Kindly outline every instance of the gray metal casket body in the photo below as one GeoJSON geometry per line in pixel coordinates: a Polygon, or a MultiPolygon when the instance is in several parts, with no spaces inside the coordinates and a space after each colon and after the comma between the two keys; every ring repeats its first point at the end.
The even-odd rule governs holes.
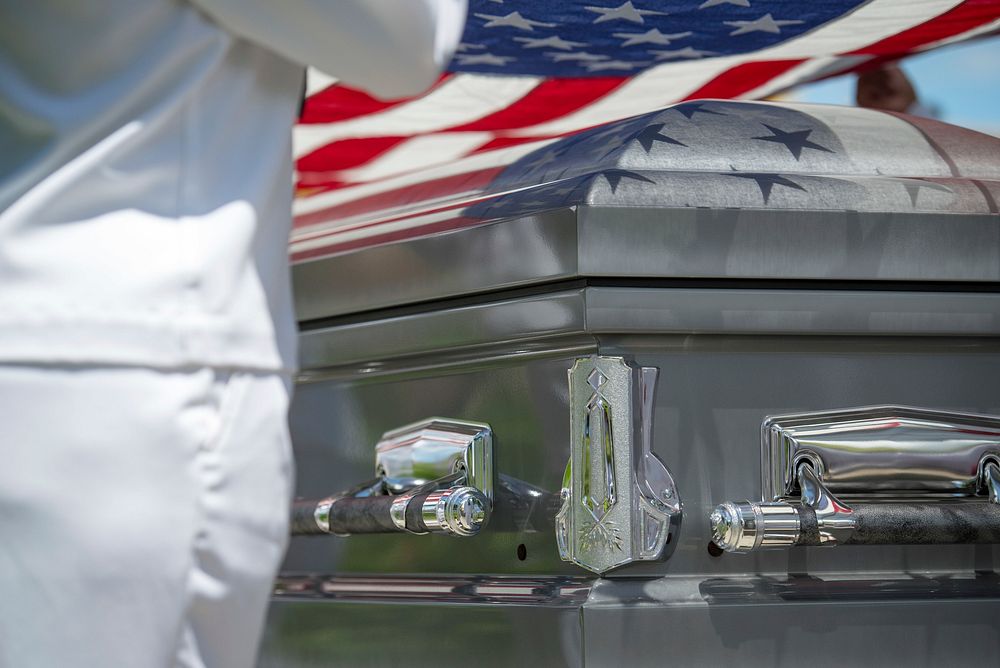
{"type": "Polygon", "coordinates": [[[683,523],[669,560],[628,565],[600,577],[560,559],[548,509],[529,521],[501,506],[482,535],[470,539],[405,535],[293,538],[268,620],[261,665],[793,665],[948,665],[994,662],[1000,648],[1000,549],[990,546],[847,546],[711,556],[707,515],[721,499],[761,499],[761,422],[770,415],[896,403],[949,411],[1000,414],[1000,223],[1000,141],[949,126],[854,109],[707,101],[692,103],[598,128],[527,154],[499,173],[481,190],[434,202],[455,215],[443,218],[418,207],[374,215],[366,225],[318,224],[293,240],[303,366],[291,415],[300,496],[321,497],[372,478],[375,442],[386,431],[435,415],[491,424],[497,474],[557,496],[570,450],[567,371],[578,357],[612,355],[658,369],[652,449],[671,471],[683,502],[683,523]]]}

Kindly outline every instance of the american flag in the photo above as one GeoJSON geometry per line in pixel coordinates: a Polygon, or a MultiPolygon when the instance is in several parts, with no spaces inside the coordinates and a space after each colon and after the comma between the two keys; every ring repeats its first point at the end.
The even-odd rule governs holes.
{"type": "Polygon", "coordinates": [[[987,0],[672,0],[471,0],[463,40],[448,70],[430,90],[414,98],[382,101],[311,71],[308,96],[294,136],[297,180],[292,256],[298,261],[339,250],[334,240],[352,230],[352,237],[380,244],[379,230],[417,212],[452,207],[462,197],[475,199],[511,164],[531,154],[545,159],[544,147],[599,125],[659,109],[677,102],[704,98],[761,99],[798,84],[1000,31],[1000,1],[987,0]]]}

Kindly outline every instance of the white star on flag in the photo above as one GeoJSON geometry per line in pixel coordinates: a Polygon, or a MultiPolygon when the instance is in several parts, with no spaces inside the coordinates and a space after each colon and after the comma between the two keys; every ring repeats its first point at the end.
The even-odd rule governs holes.
{"type": "Polygon", "coordinates": [[[646,43],[662,45],[669,45],[671,41],[687,37],[693,34],[691,31],[671,34],[665,34],[654,28],[644,33],[613,33],[613,36],[623,39],[622,47],[646,43]]]}
{"type": "Polygon", "coordinates": [[[587,62],[593,62],[597,61],[608,60],[608,56],[600,54],[594,54],[587,52],[563,53],[546,53],[545,55],[552,58],[554,62],[574,61],[587,62]]]}
{"type": "Polygon", "coordinates": [[[781,34],[780,26],[796,25],[804,22],[800,20],[777,20],[773,19],[772,14],[769,13],[753,21],[725,21],[724,24],[738,29],[730,33],[730,37],[753,32],[765,32],[775,34],[781,34]]]}
{"type": "Polygon", "coordinates": [[[644,63],[623,61],[621,60],[609,60],[611,61],[594,62],[587,64],[586,67],[591,72],[611,69],[620,70],[629,70],[646,64],[644,63]]]}
{"type": "Polygon", "coordinates": [[[656,60],[664,60],[682,58],[690,59],[693,58],[700,58],[706,56],[715,55],[715,52],[696,49],[689,47],[672,50],[649,50],[648,52],[653,55],[656,60]]]}
{"type": "Polygon", "coordinates": [[[475,16],[487,20],[483,27],[487,28],[502,27],[512,27],[533,32],[534,27],[555,27],[556,23],[549,23],[537,21],[526,18],[516,11],[504,16],[476,13],[475,16]]]}
{"type": "Polygon", "coordinates": [[[743,7],[751,7],[749,0],[707,0],[699,6],[698,9],[705,9],[719,5],[728,4],[743,7]]]}
{"type": "Polygon", "coordinates": [[[535,48],[548,47],[563,50],[569,50],[574,47],[585,46],[586,43],[567,41],[556,35],[545,38],[537,38],[515,37],[514,40],[522,43],[524,48],[535,48]]]}
{"type": "Polygon", "coordinates": [[[644,22],[643,16],[648,15],[665,15],[668,13],[659,11],[649,10],[637,9],[630,0],[615,8],[592,6],[586,6],[585,9],[589,11],[601,14],[601,16],[595,19],[592,23],[599,23],[614,20],[624,20],[636,23],[643,24],[644,22]]]}
{"type": "Polygon", "coordinates": [[[514,61],[515,57],[505,56],[499,56],[489,53],[461,55],[456,56],[459,63],[464,65],[471,64],[482,64],[503,66],[509,61],[514,61]]]}

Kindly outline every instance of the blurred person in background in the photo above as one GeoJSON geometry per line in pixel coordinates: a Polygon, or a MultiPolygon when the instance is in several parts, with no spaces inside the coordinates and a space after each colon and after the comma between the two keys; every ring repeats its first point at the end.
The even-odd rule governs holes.
{"type": "Polygon", "coordinates": [[[285,415],[297,356],[287,256],[292,194],[291,131],[302,88],[303,65],[309,64],[382,97],[412,96],[433,82],[456,46],[464,24],[465,0],[280,0],[92,0],[78,3],[0,0],[0,283],[0,632],[0,665],[16,667],[250,666],[254,661],[272,581],[285,549],[293,473],[285,415]]]}
{"type": "Polygon", "coordinates": [[[857,79],[855,99],[857,106],[884,111],[904,113],[928,117],[937,117],[936,111],[921,104],[915,88],[906,74],[898,64],[893,62],[882,64],[874,68],[860,72],[857,79]]]}

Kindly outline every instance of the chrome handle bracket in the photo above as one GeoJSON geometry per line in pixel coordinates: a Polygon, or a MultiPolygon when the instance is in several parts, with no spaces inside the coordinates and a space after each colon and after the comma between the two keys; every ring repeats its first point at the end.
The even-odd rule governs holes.
{"type": "Polygon", "coordinates": [[[578,359],[568,373],[571,436],[570,453],[561,490],[562,505],[556,517],[556,539],[561,558],[596,573],[602,573],[635,561],[664,559],[671,536],[679,527],[682,511],[679,495],[672,476],[664,464],[652,451],[653,400],[658,370],[650,367],[637,368],[620,357],[593,356],[578,359]]]}

